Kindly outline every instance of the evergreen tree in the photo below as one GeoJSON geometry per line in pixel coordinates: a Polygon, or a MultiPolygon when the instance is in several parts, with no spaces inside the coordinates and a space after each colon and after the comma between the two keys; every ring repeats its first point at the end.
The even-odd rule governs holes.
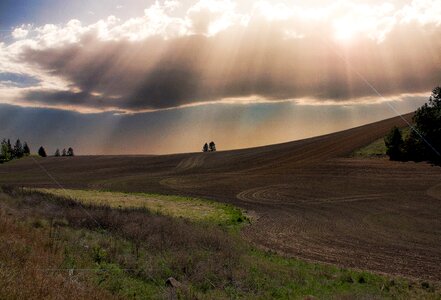
{"type": "Polygon", "coordinates": [[[67,149],[63,149],[62,152],[62,156],[65,157],[67,155],[66,150],[67,149]]]}
{"type": "Polygon", "coordinates": [[[0,144],[0,163],[3,163],[5,159],[4,156],[4,151],[3,147],[5,139],[4,141],[4,138],[0,144]]]}
{"type": "Polygon", "coordinates": [[[23,153],[25,156],[29,156],[30,154],[30,149],[26,141],[23,146],[23,153]]]}
{"type": "Polygon", "coordinates": [[[417,133],[413,130],[411,129],[409,136],[405,140],[403,146],[403,159],[407,161],[411,160],[419,162],[424,160],[424,146],[420,138],[417,133]]]}
{"type": "Polygon", "coordinates": [[[11,143],[9,138],[7,141],[7,145],[8,151],[11,155],[12,158],[13,150],[11,143]]]}
{"type": "Polygon", "coordinates": [[[204,147],[203,145],[203,152],[208,152],[209,148],[208,143],[205,143],[204,147]]]}
{"type": "Polygon", "coordinates": [[[56,149],[54,156],[56,157],[60,157],[60,150],[58,149],[56,149]]]}
{"type": "Polygon", "coordinates": [[[209,147],[209,151],[211,152],[215,152],[216,150],[216,146],[214,142],[212,142],[214,141],[210,142],[209,147]]]}
{"type": "Polygon", "coordinates": [[[22,143],[21,142],[18,138],[14,146],[13,151],[13,157],[16,158],[22,158],[24,154],[23,149],[22,143]]]}
{"type": "Polygon", "coordinates": [[[67,156],[73,157],[74,155],[74,151],[72,147],[69,147],[67,152],[67,156]]]}
{"type": "Polygon", "coordinates": [[[11,155],[13,154],[9,151],[8,142],[7,143],[6,139],[3,139],[0,146],[0,162],[6,162],[10,160],[11,160],[11,155]]]}
{"type": "Polygon", "coordinates": [[[39,156],[43,157],[47,157],[47,155],[45,149],[44,150],[43,146],[41,146],[38,151],[39,156]]]}
{"type": "Polygon", "coordinates": [[[395,126],[385,138],[384,141],[387,149],[386,154],[390,156],[390,160],[400,160],[403,158],[402,151],[403,141],[402,136],[400,130],[396,127],[395,126]]]}
{"type": "Polygon", "coordinates": [[[416,111],[413,120],[418,131],[424,138],[424,140],[418,136],[421,147],[422,154],[425,159],[441,163],[441,92],[441,87],[436,87],[433,91],[428,103],[425,104],[416,111]]]}

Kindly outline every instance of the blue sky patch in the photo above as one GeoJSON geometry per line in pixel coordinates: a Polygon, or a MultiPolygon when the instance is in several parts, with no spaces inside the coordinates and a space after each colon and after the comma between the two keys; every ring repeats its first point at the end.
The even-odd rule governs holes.
{"type": "Polygon", "coordinates": [[[28,75],[13,73],[0,73],[0,85],[11,87],[30,87],[38,85],[41,81],[33,77],[28,75]]]}

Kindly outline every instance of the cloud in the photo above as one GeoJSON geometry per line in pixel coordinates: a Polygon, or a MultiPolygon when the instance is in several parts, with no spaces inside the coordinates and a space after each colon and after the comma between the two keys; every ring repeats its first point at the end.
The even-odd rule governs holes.
{"type": "Polygon", "coordinates": [[[62,26],[48,24],[37,28],[26,38],[9,45],[0,45],[0,49],[9,59],[0,60],[0,70],[9,68],[9,72],[27,74],[38,79],[39,85],[16,91],[16,102],[52,107],[68,107],[98,110],[118,110],[130,112],[172,108],[231,99],[264,99],[270,101],[302,100],[311,99],[311,103],[343,103],[360,101],[372,96],[373,92],[367,81],[385,96],[426,92],[441,82],[441,43],[438,37],[441,32],[441,22],[435,16],[441,6],[432,1],[414,2],[406,5],[384,4],[371,5],[342,1],[316,10],[284,3],[256,2],[247,10],[242,10],[236,2],[225,0],[201,0],[187,9],[183,16],[176,12],[181,3],[177,1],[157,2],[146,10],[143,16],[123,21],[114,16],[87,26],[75,19],[62,26]],[[431,13],[425,10],[433,3],[431,13]]]}
{"type": "Polygon", "coordinates": [[[236,13],[236,3],[229,0],[201,0],[189,9],[188,8],[187,14],[190,26],[190,32],[194,34],[204,34],[212,36],[221,31],[225,30],[234,24],[237,24],[243,16],[240,14],[236,13]]]}
{"type": "Polygon", "coordinates": [[[15,28],[12,32],[12,37],[15,39],[21,39],[26,38],[29,32],[30,31],[22,27],[18,27],[20,28],[15,28]]]}
{"type": "Polygon", "coordinates": [[[164,2],[164,6],[166,10],[173,11],[181,6],[181,5],[180,1],[174,0],[167,0],[165,1],[164,2]]]}

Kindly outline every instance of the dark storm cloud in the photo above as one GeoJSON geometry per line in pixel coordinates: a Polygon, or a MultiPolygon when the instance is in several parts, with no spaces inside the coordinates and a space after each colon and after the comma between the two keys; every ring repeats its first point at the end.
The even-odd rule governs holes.
{"type": "Polygon", "coordinates": [[[212,37],[200,35],[187,36],[165,40],[155,36],[141,42],[115,41],[101,41],[92,34],[83,37],[80,42],[59,48],[25,51],[22,59],[72,83],[72,89],[81,92],[29,91],[24,95],[25,101],[51,105],[66,105],[101,109],[112,108],[125,110],[160,109],[207,101],[213,101],[225,98],[258,95],[270,100],[278,100],[308,97],[320,100],[340,101],[375,95],[370,87],[360,78],[359,73],[385,96],[406,93],[428,92],[436,85],[441,83],[441,43],[438,37],[441,32],[440,27],[435,27],[430,30],[414,29],[421,27],[410,25],[396,27],[381,44],[364,37],[357,39],[346,47],[335,45],[325,38],[329,33],[313,33],[301,39],[288,39],[278,30],[269,25],[245,28],[232,28],[212,37]]]}
{"type": "Polygon", "coordinates": [[[40,103],[50,104],[54,105],[58,104],[65,105],[70,105],[74,104],[79,105],[86,105],[92,107],[97,107],[104,105],[102,98],[93,96],[89,94],[84,92],[80,92],[76,93],[67,91],[47,90],[40,90],[31,92],[32,96],[31,98],[33,102],[40,103]]]}

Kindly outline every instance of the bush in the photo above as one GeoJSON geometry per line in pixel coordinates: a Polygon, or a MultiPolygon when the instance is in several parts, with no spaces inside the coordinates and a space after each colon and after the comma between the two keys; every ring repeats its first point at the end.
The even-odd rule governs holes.
{"type": "Polygon", "coordinates": [[[404,144],[400,130],[396,127],[395,126],[385,138],[385,144],[387,149],[386,154],[390,156],[390,160],[401,160],[403,157],[403,144],[404,144]]]}

